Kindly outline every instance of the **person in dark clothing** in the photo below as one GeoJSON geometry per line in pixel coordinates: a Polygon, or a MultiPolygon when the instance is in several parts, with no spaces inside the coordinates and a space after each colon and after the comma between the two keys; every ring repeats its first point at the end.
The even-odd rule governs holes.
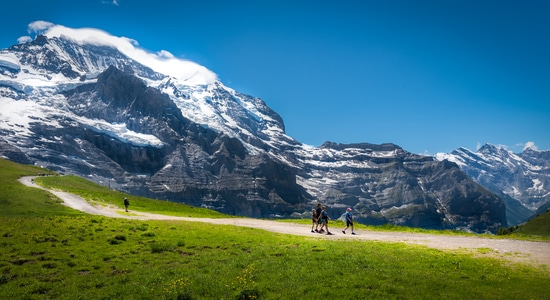
{"type": "Polygon", "coordinates": [[[314,229],[315,227],[318,223],[316,214],[316,210],[314,209],[312,209],[312,223],[311,232],[314,233],[315,233],[314,229]]]}
{"type": "Polygon", "coordinates": [[[320,217],[322,223],[321,228],[319,232],[323,232],[323,227],[326,229],[327,235],[334,235],[329,231],[328,224],[328,220],[330,219],[327,212],[326,211],[327,208],[324,204],[322,207],[321,219],[320,217]]]}
{"type": "Polygon", "coordinates": [[[322,208],[320,203],[318,203],[316,209],[315,208],[316,214],[316,221],[317,223],[315,228],[315,232],[319,232],[318,228],[319,226],[322,222],[320,217],[321,217],[322,212],[322,208]]]}
{"type": "Polygon", "coordinates": [[[124,198],[124,201],[125,211],[128,212],[129,200],[126,198],[124,198]]]}

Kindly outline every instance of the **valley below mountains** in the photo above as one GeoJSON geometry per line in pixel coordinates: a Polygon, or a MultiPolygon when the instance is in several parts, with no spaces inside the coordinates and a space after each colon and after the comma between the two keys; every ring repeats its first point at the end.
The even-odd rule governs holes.
{"type": "MultiPolygon", "coordinates": [[[[269,220],[245,218],[200,218],[171,216],[131,210],[131,214],[122,214],[122,209],[107,205],[95,205],[74,194],[51,190],[47,190],[63,200],[64,205],[89,214],[98,215],[114,218],[120,218],[142,220],[177,220],[248,227],[279,233],[305,236],[329,239],[350,239],[389,242],[397,242],[420,245],[443,250],[465,250],[476,251],[476,256],[495,257],[513,262],[527,263],[537,266],[550,266],[550,258],[547,254],[550,247],[549,243],[542,241],[528,241],[512,239],[497,239],[479,236],[444,235],[413,232],[363,230],[355,229],[356,235],[346,235],[337,230],[333,229],[334,235],[310,233],[310,226],[302,224],[269,220]],[[490,249],[493,251],[477,251],[479,249],[490,249]]],[[[22,184],[36,188],[44,188],[32,182],[32,175],[18,179],[22,184]]]]}
{"type": "MultiPolygon", "coordinates": [[[[456,157],[436,157],[413,154],[394,144],[343,144],[327,142],[318,147],[302,144],[286,134],[282,118],[261,99],[240,93],[226,86],[204,67],[186,62],[184,75],[161,73],[151,61],[141,61],[125,48],[109,42],[101,43],[101,35],[91,43],[69,36],[56,36],[47,31],[30,42],[0,50],[0,155],[16,162],[39,165],[63,174],[75,174],[106,186],[133,194],[209,208],[228,214],[262,218],[290,217],[295,218],[308,217],[312,207],[318,203],[326,204],[331,218],[340,218],[347,207],[351,207],[358,222],[368,224],[392,224],[434,229],[457,229],[476,232],[493,232],[508,225],[514,210],[509,208],[512,202],[530,212],[548,204],[548,155],[543,152],[523,157],[534,177],[516,178],[524,184],[517,187],[518,194],[505,189],[506,184],[499,185],[483,179],[475,164],[466,165],[456,157]],[[535,182],[542,188],[531,191],[529,184],[535,182]],[[514,197],[516,201],[503,201],[503,195],[514,197]]],[[[517,215],[517,221],[524,220],[528,213],[517,215]]]]}

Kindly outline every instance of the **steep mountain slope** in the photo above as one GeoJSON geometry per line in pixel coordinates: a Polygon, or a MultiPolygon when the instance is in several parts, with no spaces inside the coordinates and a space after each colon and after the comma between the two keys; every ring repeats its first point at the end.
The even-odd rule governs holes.
{"type": "Polygon", "coordinates": [[[476,153],[465,148],[460,148],[448,154],[436,154],[437,159],[442,160],[446,159],[457,163],[461,169],[476,181],[494,193],[502,195],[507,207],[507,216],[509,225],[515,225],[524,221],[532,215],[538,208],[547,206],[550,201],[550,151],[538,151],[528,148],[518,155],[504,148],[485,143],[476,153]]]}
{"type": "Polygon", "coordinates": [[[128,41],[102,32],[86,32],[54,26],[32,42],[13,46],[0,52],[0,132],[4,140],[0,144],[1,155],[17,161],[26,160],[58,171],[86,176],[96,182],[133,193],[213,208],[222,212],[257,217],[307,215],[312,205],[318,201],[328,204],[332,218],[338,218],[348,206],[354,207],[357,220],[367,223],[390,223],[431,228],[460,228],[481,232],[494,231],[507,223],[502,200],[472,181],[453,163],[436,161],[431,157],[412,154],[393,144],[374,145],[365,143],[345,145],[328,142],[318,148],[304,145],[285,134],[283,120],[260,99],[239,93],[221,83],[212,72],[193,63],[147,55],[132,50],[128,41]],[[168,69],[166,62],[177,67],[168,69]]]}

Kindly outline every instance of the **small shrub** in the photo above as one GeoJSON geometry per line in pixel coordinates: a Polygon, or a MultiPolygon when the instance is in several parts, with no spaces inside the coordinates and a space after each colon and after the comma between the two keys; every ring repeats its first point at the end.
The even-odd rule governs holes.
{"type": "Polygon", "coordinates": [[[115,245],[120,244],[123,242],[119,240],[112,238],[114,239],[109,239],[109,243],[112,245],[115,245]]]}
{"type": "Polygon", "coordinates": [[[186,290],[188,286],[192,285],[191,284],[190,280],[187,278],[179,278],[175,280],[176,281],[166,283],[166,287],[164,288],[164,292],[166,296],[168,299],[187,300],[193,299],[192,295],[186,290]]]}
{"type": "Polygon", "coordinates": [[[51,269],[57,268],[57,265],[54,263],[48,262],[50,263],[45,263],[41,266],[44,268],[51,269]]]}
{"type": "Polygon", "coordinates": [[[255,299],[259,299],[259,292],[255,289],[251,289],[253,290],[243,290],[239,295],[237,298],[237,299],[242,300],[248,300],[255,299]]]}
{"type": "Polygon", "coordinates": [[[126,241],[126,236],[124,235],[116,235],[114,238],[114,239],[122,241],[126,241]]]}
{"type": "Polygon", "coordinates": [[[141,236],[146,237],[154,237],[155,235],[155,233],[153,232],[145,232],[141,234],[141,236]]]}
{"type": "Polygon", "coordinates": [[[155,243],[151,244],[151,252],[154,253],[160,253],[173,251],[175,248],[174,246],[166,242],[158,242],[160,243],[155,243]]]}
{"type": "Polygon", "coordinates": [[[260,295],[258,290],[256,286],[255,276],[253,275],[254,267],[253,265],[249,265],[243,272],[242,275],[237,277],[237,281],[234,287],[238,291],[237,299],[247,300],[252,299],[259,299],[260,295]]]}
{"type": "Polygon", "coordinates": [[[108,240],[111,245],[116,245],[122,243],[124,241],[126,241],[126,236],[124,235],[117,235],[113,238],[108,240]]]}
{"type": "Polygon", "coordinates": [[[187,293],[181,293],[176,296],[176,300],[192,300],[193,298],[192,296],[187,293]]]}
{"type": "Polygon", "coordinates": [[[48,294],[50,290],[46,287],[45,286],[41,286],[37,288],[30,293],[34,294],[43,295],[48,294]]]}
{"type": "Polygon", "coordinates": [[[137,230],[143,231],[147,231],[148,229],[148,224],[143,224],[141,225],[136,227],[137,230]]]}
{"type": "Polygon", "coordinates": [[[21,258],[18,258],[14,260],[13,259],[12,264],[17,265],[22,265],[28,262],[30,262],[30,260],[21,258]]]}
{"type": "Polygon", "coordinates": [[[34,237],[34,241],[37,243],[54,242],[58,242],[58,241],[55,237],[51,237],[51,236],[49,237],[34,237]]]}

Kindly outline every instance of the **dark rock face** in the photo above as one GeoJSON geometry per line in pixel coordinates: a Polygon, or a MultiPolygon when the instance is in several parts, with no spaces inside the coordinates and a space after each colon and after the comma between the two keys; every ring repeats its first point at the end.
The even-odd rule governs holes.
{"type": "Polygon", "coordinates": [[[506,225],[506,217],[504,204],[499,197],[493,194],[474,182],[464,173],[460,170],[456,164],[445,161],[441,162],[434,162],[433,171],[429,176],[428,180],[433,182],[425,186],[426,189],[434,191],[433,196],[435,203],[441,203],[440,211],[446,214],[445,223],[453,223],[462,224],[461,227],[473,229],[473,231],[488,230],[494,232],[501,226],[506,225]]]}
{"type": "Polygon", "coordinates": [[[63,136],[62,141],[40,145],[47,150],[35,159],[45,160],[69,172],[75,171],[84,177],[92,174],[103,177],[101,181],[120,187],[134,193],[200,206],[210,207],[226,213],[260,217],[266,217],[277,214],[290,214],[305,203],[310,197],[303,188],[296,184],[294,171],[266,155],[250,155],[240,141],[197,125],[183,117],[180,111],[168,97],[157,90],[148,87],[135,77],[111,67],[98,77],[97,83],[83,85],[64,93],[73,113],[91,119],[99,119],[118,124],[125,124],[128,129],[141,133],[154,135],[162,141],[162,145],[155,146],[134,144],[85,124],[77,124],[72,120],[65,120],[65,128],[59,129],[35,124],[34,131],[39,136],[63,136]],[[81,103],[94,103],[82,107],[81,103]],[[112,183],[109,178],[115,179],[112,183]]]}
{"type": "Polygon", "coordinates": [[[271,159],[265,155],[248,155],[238,140],[226,137],[222,137],[213,141],[212,149],[214,154],[210,154],[192,144],[183,145],[170,155],[167,162],[167,166],[152,176],[151,181],[151,190],[164,198],[176,201],[182,201],[197,206],[209,207],[225,213],[243,215],[255,217],[268,217],[276,214],[289,215],[305,204],[309,196],[296,182],[293,170],[271,159]]]}
{"type": "Polygon", "coordinates": [[[17,147],[13,146],[8,143],[2,138],[0,138],[0,157],[22,164],[30,164],[31,160],[19,149],[17,147]]]}

